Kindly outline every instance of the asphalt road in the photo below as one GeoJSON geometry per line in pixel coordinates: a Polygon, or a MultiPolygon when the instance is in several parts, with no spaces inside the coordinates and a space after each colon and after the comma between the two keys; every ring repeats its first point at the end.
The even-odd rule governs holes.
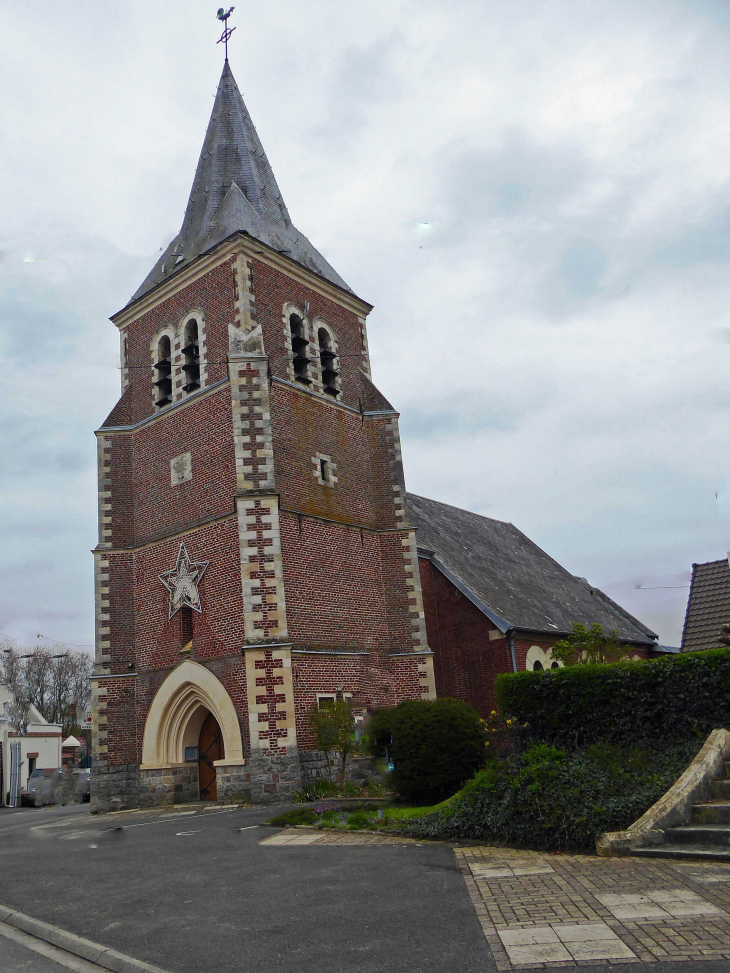
{"type": "MultiPolygon", "coordinates": [[[[176,973],[296,973],[352,971],[359,973],[446,971],[493,973],[495,967],[449,844],[361,846],[259,846],[259,841],[273,832],[258,825],[274,813],[269,809],[210,811],[192,814],[143,813],[90,816],[88,806],[0,812],[0,903],[176,973]]],[[[730,973],[728,963],[630,964],[633,973],[730,973]]],[[[587,966],[584,973],[626,972],[625,965],[587,966]]],[[[45,967],[30,964],[26,973],[45,973],[45,967]]],[[[5,941],[0,937],[0,960],[5,941]]]]}
{"type": "Polygon", "coordinates": [[[272,832],[256,826],[274,813],[270,810],[232,810],[182,816],[134,815],[89,816],[83,808],[0,813],[0,903],[177,973],[208,971],[264,973],[307,973],[311,971],[439,971],[456,968],[465,973],[493,970],[493,963],[451,849],[447,845],[401,846],[260,846],[258,842],[272,832]]]}

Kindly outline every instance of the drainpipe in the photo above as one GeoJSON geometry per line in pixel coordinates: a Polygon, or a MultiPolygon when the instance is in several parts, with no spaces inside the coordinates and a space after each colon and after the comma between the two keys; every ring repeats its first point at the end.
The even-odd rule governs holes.
{"type": "Polygon", "coordinates": [[[507,633],[507,641],[511,657],[513,671],[515,674],[518,670],[517,667],[515,650],[514,643],[514,629],[510,628],[507,633]]]}

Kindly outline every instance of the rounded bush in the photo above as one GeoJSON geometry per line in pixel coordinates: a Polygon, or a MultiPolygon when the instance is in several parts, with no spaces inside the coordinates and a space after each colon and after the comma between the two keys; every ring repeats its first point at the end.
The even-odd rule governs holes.
{"type": "Polygon", "coordinates": [[[372,751],[377,756],[388,754],[394,765],[392,784],[399,798],[409,803],[426,804],[437,803],[457,792],[483,764],[485,753],[485,735],[478,713],[465,702],[447,697],[434,700],[406,700],[394,708],[377,711],[370,720],[369,731],[372,751]]]}

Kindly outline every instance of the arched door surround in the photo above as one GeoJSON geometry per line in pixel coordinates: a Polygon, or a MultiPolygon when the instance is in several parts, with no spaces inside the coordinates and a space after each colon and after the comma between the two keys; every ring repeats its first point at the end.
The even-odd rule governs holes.
{"type": "Polygon", "coordinates": [[[142,769],[160,768],[183,763],[185,746],[197,746],[201,728],[208,713],[212,714],[220,728],[226,764],[243,764],[243,748],[238,716],[230,696],[218,678],[201,664],[186,660],[168,675],[155,696],[145,724],[142,752],[142,769]]]}

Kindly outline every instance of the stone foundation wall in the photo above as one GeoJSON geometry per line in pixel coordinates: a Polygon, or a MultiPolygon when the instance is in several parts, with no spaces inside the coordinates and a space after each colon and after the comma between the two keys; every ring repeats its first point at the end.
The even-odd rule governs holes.
{"type": "Polygon", "coordinates": [[[263,804],[277,802],[285,800],[302,787],[302,779],[299,756],[296,747],[289,747],[284,755],[271,754],[265,750],[254,751],[246,758],[245,775],[249,785],[252,803],[263,804]]]}
{"type": "Polygon", "coordinates": [[[136,764],[92,767],[91,784],[91,812],[102,812],[167,804],[194,802],[199,799],[197,763],[178,767],[143,770],[136,764]]]}
{"type": "MultiPolygon", "coordinates": [[[[91,808],[93,813],[161,805],[194,802],[199,801],[198,773],[197,764],[146,770],[141,770],[138,765],[92,766],[91,787],[91,808]]],[[[265,751],[258,751],[247,758],[244,765],[221,765],[216,768],[218,799],[221,803],[243,803],[266,804],[285,801],[302,786],[302,774],[299,755],[295,748],[290,748],[286,755],[272,755],[265,751]]]]}
{"type": "Polygon", "coordinates": [[[216,766],[216,772],[218,801],[222,803],[251,803],[251,775],[248,767],[244,765],[233,765],[231,766],[216,766]]]}
{"type": "MultiPolygon", "coordinates": [[[[326,751],[300,751],[299,756],[301,768],[302,784],[310,784],[322,779],[336,781],[339,775],[340,767],[340,757],[335,753],[330,754],[329,763],[326,751]]],[[[370,757],[350,757],[346,765],[346,780],[362,786],[368,778],[377,777],[372,768],[372,763],[370,757]]]]}

